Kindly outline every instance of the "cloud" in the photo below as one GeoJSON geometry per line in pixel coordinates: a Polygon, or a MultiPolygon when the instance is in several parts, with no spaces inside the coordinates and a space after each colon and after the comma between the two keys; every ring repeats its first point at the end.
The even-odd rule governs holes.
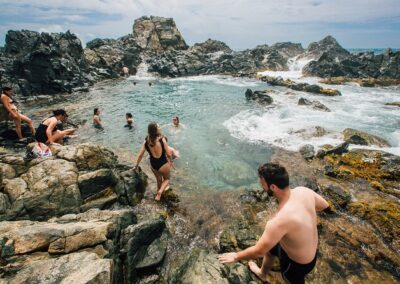
{"type": "Polygon", "coordinates": [[[250,48],[258,44],[267,43],[271,44],[278,41],[289,41],[300,42],[306,45],[310,42],[318,40],[328,34],[335,36],[343,46],[352,47],[369,45],[377,47],[390,45],[400,47],[400,6],[398,0],[334,0],[255,0],[251,1],[239,0],[162,0],[71,0],[67,1],[53,0],[43,0],[39,1],[23,0],[16,1],[2,0],[2,7],[0,11],[0,41],[4,36],[7,29],[18,29],[22,28],[37,30],[41,28],[51,30],[51,27],[59,26],[83,36],[82,42],[97,37],[108,37],[115,38],[131,32],[134,20],[144,15],[154,15],[173,18],[189,45],[210,38],[222,40],[235,49],[250,48]],[[346,34],[352,34],[351,38],[346,34]]]}

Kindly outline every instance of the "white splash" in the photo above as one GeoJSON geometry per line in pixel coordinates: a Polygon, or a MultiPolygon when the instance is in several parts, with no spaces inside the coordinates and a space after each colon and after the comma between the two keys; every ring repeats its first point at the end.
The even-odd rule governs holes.
{"type": "Polygon", "coordinates": [[[275,77],[281,77],[285,79],[290,79],[295,80],[303,78],[302,69],[311,61],[315,59],[313,58],[296,56],[289,59],[288,58],[287,66],[288,64],[289,71],[268,71],[258,72],[259,77],[260,76],[266,76],[264,75],[275,77]]]}
{"type": "MultiPolygon", "coordinates": [[[[398,91],[395,87],[379,88],[364,88],[354,85],[335,86],[343,95],[339,97],[328,97],[299,92],[294,92],[298,95],[285,95],[285,89],[273,95],[274,103],[273,107],[245,110],[238,113],[223,123],[233,137],[253,143],[265,143],[295,151],[305,144],[311,144],[318,149],[325,144],[337,145],[343,142],[342,131],[346,128],[354,128],[386,139],[392,147],[379,149],[393,154],[400,155],[400,131],[396,126],[400,121],[400,114],[397,107],[384,106],[386,102],[395,101],[398,97],[398,91]],[[306,106],[299,106],[298,101],[301,96],[310,100],[318,100],[333,111],[327,112],[318,111],[306,106]],[[314,137],[309,130],[316,126],[324,127],[329,133],[320,137],[314,137]]],[[[373,147],[367,147],[371,149],[378,149],[373,147]]]]}
{"type": "Polygon", "coordinates": [[[152,80],[157,78],[158,77],[154,74],[148,72],[149,67],[147,63],[143,61],[143,62],[138,65],[136,75],[129,77],[131,78],[139,80],[152,80]]]}

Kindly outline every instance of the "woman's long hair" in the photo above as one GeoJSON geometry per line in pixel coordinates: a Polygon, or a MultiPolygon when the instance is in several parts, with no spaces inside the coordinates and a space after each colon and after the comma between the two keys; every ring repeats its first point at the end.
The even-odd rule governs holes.
{"type": "Polygon", "coordinates": [[[153,147],[155,144],[158,137],[158,124],[154,122],[148,125],[148,130],[147,143],[151,146],[153,147]]]}

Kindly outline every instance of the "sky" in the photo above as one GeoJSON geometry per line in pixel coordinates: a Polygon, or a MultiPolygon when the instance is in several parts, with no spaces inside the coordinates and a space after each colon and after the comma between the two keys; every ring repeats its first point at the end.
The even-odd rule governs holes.
{"type": "Polygon", "coordinates": [[[299,43],[306,47],[312,42],[317,41],[328,35],[333,35],[344,48],[400,48],[400,0],[241,0],[67,0],[39,0],[35,1],[21,0],[0,0],[0,46],[4,46],[6,31],[24,29],[42,32],[64,32],[69,30],[78,36],[83,44],[95,38],[117,38],[131,33],[134,20],[143,16],[152,16],[172,17],[188,45],[207,40],[209,38],[223,41],[234,50],[253,48],[258,45],[289,41],[299,43]]]}

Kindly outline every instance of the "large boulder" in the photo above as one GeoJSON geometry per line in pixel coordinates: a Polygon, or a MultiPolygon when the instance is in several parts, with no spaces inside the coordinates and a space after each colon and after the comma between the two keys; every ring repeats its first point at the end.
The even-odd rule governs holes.
{"type": "Polygon", "coordinates": [[[133,206],[139,203],[144,195],[147,176],[143,173],[134,172],[132,168],[117,164],[117,159],[114,153],[103,147],[92,144],[83,144],[74,146],[60,146],[55,145],[51,146],[54,156],[49,158],[36,158],[27,163],[22,156],[8,153],[0,153],[0,180],[2,184],[0,198],[0,220],[10,220],[26,218],[33,220],[46,220],[51,217],[71,213],[76,213],[94,208],[106,209],[119,201],[120,204],[133,206]]]}
{"type": "Polygon", "coordinates": [[[220,263],[216,254],[205,250],[193,249],[188,256],[186,261],[177,271],[169,283],[194,283],[198,284],[202,283],[206,284],[217,283],[251,283],[252,280],[250,272],[246,266],[240,263],[237,263],[233,265],[225,265],[220,263]]]}
{"type": "Polygon", "coordinates": [[[131,209],[116,210],[112,211],[95,209],[79,214],[68,214],[58,218],[53,218],[45,222],[26,221],[12,221],[0,223],[0,250],[2,261],[7,265],[3,265],[1,270],[7,281],[17,279],[16,283],[23,280],[44,283],[59,283],[63,278],[70,279],[83,272],[82,279],[74,279],[78,283],[85,283],[86,279],[91,283],[112,283],[113,276],[117,279],[124,269],[120,261],[120,250],[122,245],[120,237],[123,230],[129,226],[136,223],[136,218],[131,209]],[[103,267],[102,263],[110,264],[107,271],[107,281],[103,282],[100,278],[96,278],[97,273],[103,267]],[[94,255],[83,259],[88,263],[76,263],[75,255],[94,255]],[[40,273],[48,282],[35,281],[40,273]],[[58,266],[59,261],[64,259],[70,264],[58,266]],[[32,276],[27,275],[30,270],[32,276]],[[95,280],[90,280],[93,275],[95,280]],[[90,271],[85,270],[88,266],[90,271]],[[53,261],[58,263],[53,265],[53,261]]]}
{"type": "Polygon", "coordinates": [[[70,145],[62,147],[54,146],[51,148],[53,153],[59,158],[64,159],[68,161],[75,162],[80,172],[81,171],[92,170],[96,170],[102,168],[106,168],[111,169],[116,166],[117,158],[114,153],[102,146],[97,145],[92,143],[85,143],[76,146],[70,145]]]}
{"type": "Polygon", "coordinates": [[[44,220],[50,216],[61,215],[73,212],[79,212],[79,207],[82,201],[77,183],[78,173],[78,169],[74,163],[58,159],[48,159],[29,168],[28,171],[17,178],[3,180],[3,191],[9,196],[11,203],[10,214],[8,218],[11,218],[23,215],[27,215],[31,218],[44,220]]]}
{"type": "Polygon", "coordinates": [[[390,147],[390,144],[386,140],[375,135],[370,134],[362,131],[350,128],[347,128],[342,132],[344,140],[352,144],[367,145],[374,145],[382,147],[390,147]]]}
{"type": "Polygon", "coordinates": [[[143,49],[147,51],[154,52],[162,52],[166,50],[172,49],[179,50],[184,50],[188,48],[173,19],[169,18],[157,17],[152,16],[150,17],[143,17],[136,19],[133,28],[133,36],[139,46],[143,49]]]}
{"type": "Polygon", "coordinates": [[[46,93],[51,94],[63,92],[71,92],[76,88],[87,86],[93,82],[86,75],[89,70],[89,66],[84,58],[84,52],[80,40],[73,34],[68,31],[65,33],[55,33],[49,34],[23,30],[21,31],[9,31],[6,36],[5,54],[13,59],[13,65],[6,69],[5,79],[17,85],[21,93],[25,95],[46,93]]]}
{"type": "Polygon", "coordinates": [[[329,54],[329,57],[334,58],[332,59],[338,60],[346,58],[350,55],[350,53],[340,45],[334,37],[330,36],[326,36],[325,38],[317,42],[314,42],[309,45],[302,57],[314,58],[317,60],[324,54],[329,54]]]}
{"type": "Polygon", "coordinates": [[[336,77],[344,77],[346,81],[353,81],[354,78],[359,78],[358,83],[363,86],[387,85],[394,84],[398,84],[398,79],[400,79],[400,72],[398,68],[400,61],[400,51],[395,52],[388,48],[383,54],[374,54],[374,52],[363,52],[354,54],[350,54],[339,46],[335,44],[333,40],[329,40],[330,44],[324,46],[329,48],[322,48],[317,44],[311,44],[305,55],[317,55],[317,58],[306,65],[302,70],[304,75],[313,76],[317,76],[325,78],[336,77]]]}
{"type": "Polygon", "coordinates": [[[121,237],[122,248],[125,255],[124,258],[124,265],[127,269],[125,271],[125,278],[128,283],[133,283],[136,278],[139,271],[148,268],[154,267],[161,263],[166,253],[167,237],[164,230],[165,228],[165,220],[159,217],[155,217],[136,225],[132,225],[123,230],[121,237]]]}
{"type": "Polygon", "coordinates": [[[95,253],[81,252],[45,260],[33,261],[25,266],[14,275],[7,275],[4,280],[8,283],[71,283],[87,284],[92,283],[107,284],[112,283],[112,260],[99,258],[95,253]]]}
{"type": "Polygon", "coordinates": [[[273,98],[268,94],[274,94],[274,91],[272,90],[258,91],[254,91],[254,93],[251,89],[247,89],[245,93],[245,96],[248,101],[252,100],[262,105],[269,105],[273,103],[273,98]]]}

